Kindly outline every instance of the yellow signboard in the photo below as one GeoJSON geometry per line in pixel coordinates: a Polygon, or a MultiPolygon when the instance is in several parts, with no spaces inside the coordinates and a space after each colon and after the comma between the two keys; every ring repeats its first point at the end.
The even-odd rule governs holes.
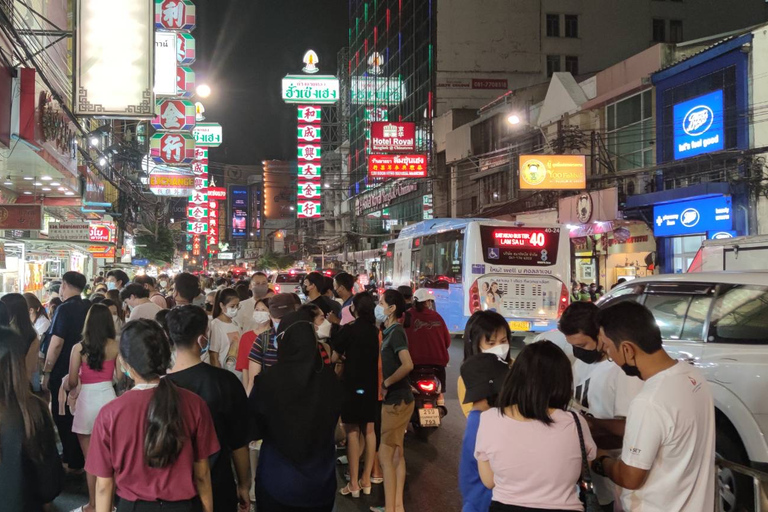
{"type": "Polygon", "coordinates": [[[586,159],[584,155],[520,155],[519,160],[520,190],[555,190],[574,189],[578,190],[586,188],[586,159]]]}

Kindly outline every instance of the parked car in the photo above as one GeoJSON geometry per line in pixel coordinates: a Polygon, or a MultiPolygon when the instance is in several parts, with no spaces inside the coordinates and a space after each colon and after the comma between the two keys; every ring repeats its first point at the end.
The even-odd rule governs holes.
{"type": "Polygon", "coordinates": [[[284,272],[279,272],[272,275],[272,282],[275,293],[295,293],[302,297],[303,295],[301,288],[303,281],[306,276],[306,272],[302,270],[291,270],[284,272]]]}
{"type": "MultiPolygon", "coordinates": [[[[716,450],[719,457],[763,471],[768,471],[768,399],[768,272],[718,272],[662,275],[635,279],[617,286],[598,301],[598,307],[604,308],[622,301],[633,300],[645,305],[652,311],[660,328],[665,348],[671,356],[695,366],[702,371],[711,385],[716,411],[716,450]]],[[[721,502],[719,511],[730,512],[753,509],[753,486],[751,478],[739,475],[728,469],[718,468],[721,502]]],[[[537,338],[565,342],[560,332],[541,333],[537,338]]]]}

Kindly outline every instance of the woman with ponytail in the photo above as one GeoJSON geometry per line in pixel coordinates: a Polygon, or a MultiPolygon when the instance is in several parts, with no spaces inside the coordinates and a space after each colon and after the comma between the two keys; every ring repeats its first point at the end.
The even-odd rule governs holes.
{"type": "Polygon", "coordinates": [[[111,512],[113,493],[119,496],[118,512],[136,511],[149,512],[211,512],[213,508],[210,472],[208,458],[220,450],[210,412],[205,402],[192,392],[179,388],[164,377],[170,362],[170,345],[162,328],[154,321],[141,319],[126,324],[120,339],[120,364],[124,372],[137,383],[135,387],[102,408],[95,422],[85,469],[88,473],[96,475],[96,512],[111,512]]]}

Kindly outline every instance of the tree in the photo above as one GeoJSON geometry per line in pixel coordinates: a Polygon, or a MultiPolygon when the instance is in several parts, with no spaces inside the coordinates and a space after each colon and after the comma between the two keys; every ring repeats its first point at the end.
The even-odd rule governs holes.
{"type": "Polygon", "coordinates": [[[279,254],[270,252],[266,252],[257,262],[255,267],[265,269],[274,269],[281,270],[293,266],[296,260],[294,256],[286,254],[279,254]]]}
{"type": "Polygon", "coordinates": [[[135,237],[136,253],[137,257],[149,260],[151,264],[160,265],[172,262],[175,252],[175,244],[172,231],[166,226],[158,225],[156,228],[156,234],[145,231],[135,237]]]}

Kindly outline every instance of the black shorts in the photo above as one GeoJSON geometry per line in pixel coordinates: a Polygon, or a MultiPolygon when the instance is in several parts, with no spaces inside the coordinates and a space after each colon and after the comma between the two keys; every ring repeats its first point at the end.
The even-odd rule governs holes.
{"type": "Polygon", "coordinates": [[[512,505],[503,504],[493,500],[491,504],[488,512],[570,512],[563,509],[543,509],[512,505]]]}

